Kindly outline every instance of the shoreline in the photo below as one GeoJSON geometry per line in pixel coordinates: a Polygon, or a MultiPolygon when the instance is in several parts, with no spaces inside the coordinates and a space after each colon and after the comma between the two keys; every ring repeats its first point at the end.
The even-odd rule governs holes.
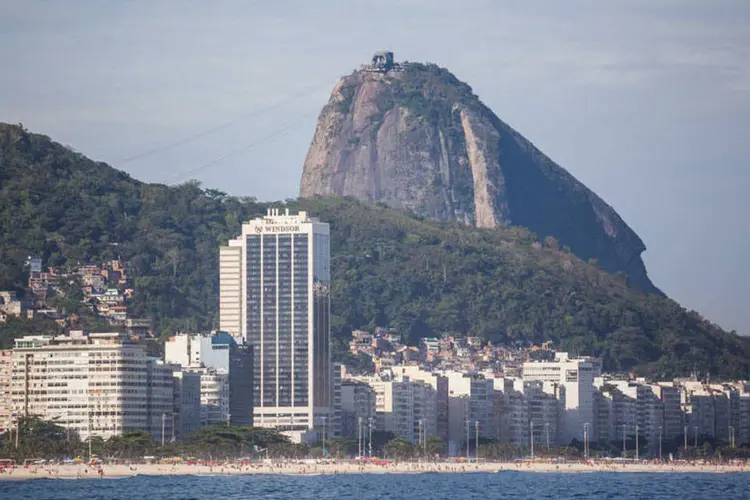
{"type": "MultiPolygon", "coordinates": [[[[152,464],[124,465],[102,465],[103,479],[122,478],[141,476],[240,476],[257,474],[303,476],[361,474],[482,473],[512,472],[551,473],[584,473],[607,472],[644,473],[737,473],[750,472],[750,465],[727,465],[650,464],[577,463],[554,464],[550,463],[481,463],[477,464],[461,463],[434,463],[402,462],[385,465],[361,464],[351,462],[317,463],[279,462],[248,465],[192,465],[180,464],[174,465],[152,464]]],[[[59,465],[9,469],[0,474],[0,481],[19,481],[35,479],[98,479],[98,466],[87,466],[83,464],[59,465]]]]}

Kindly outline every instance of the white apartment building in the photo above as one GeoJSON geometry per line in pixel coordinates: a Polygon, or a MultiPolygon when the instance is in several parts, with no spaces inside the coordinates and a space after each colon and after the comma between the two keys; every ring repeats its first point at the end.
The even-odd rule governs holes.
{"type": "Polygon", "coordinates": [[[521,385],[526,403],[529,428],[529,434],[533,433],[534,442],[537,449],[555,446],[558,442],[559,421],[562,415],[560,409],[565,400],[560,394],[561,389],[558,383],[535,380],[524,380],[521,385]]]}
{"type": "Polygon", "coordinates": [[[661,399],[665,388],[657,384],[649,384],[643,379],[632,380],[614,379],[605,376],[595,378],[595,387],[599,390],[598,410],[599,414],[598,425],[607,426],[597,429],[597,441],[609,443],[621,443],[625,439],[625,447],[635,447],[635,441],[638,440],[640,455],[658,456],[658,447],[660,431],[664,441],[664,407],[661,399]],[[604,418],[605,412],[609,418],[604,418]]]}
{"type": "MultiPolygon", "coordinates": [[[[626,380],[614,380],[604,377],[596,377],[594,386],[598,389],[601,399],[599,403],[599,410],[603,412],[605,407],[609,416],[606,429],[597,429],[598,440],[602,440],[607,443],[620,442],[624,435],[626,442],[634,440],[638,421],[637,414],[638,385],[634,382],[626,380]]],[[[605,424],[604,418],[598,423],[605,424]]]]}
{"type": "Polygon", "coordinates": [[[201,368],[197,370],[200,374],[200,421],[202,427],[230,423],[229,385],[229,375],[226,371],[209,368],[201,368]]]}
{"type": "Polygon", "coordinates": [[[657,395],[660,400],[662,409],[662,439],[665,441],[670,441],[684,434],[684,428],[683,417],[681,409],[681,389],[671,382],[661,382],[657,384],[657,395]]]}
{"type": "MultiPolygon", "coordinates": [[[[219,390],[215,382],[207,382],[207,390],[212,390],[211,399],[217,394],[223,394],[228,399],[219,403],[211,402],[212,407],[203,410],[203,415],[209,415],[203,421],[217,422],[219,408],[229,407],[228,414],[233,425],[252,425],[252,378],[252,351],[245,346],[238,345],[233,337],[224,332],[209,334],[189,334],[181,333],[169,338],[165,345],[165,360],[169,363],[182,366],[185,371],[195,371],[204,375],[208,379],[219,374],[221,378],[228,378],[219,384],[229,383],[227,391],[219,390]]],[[[225,413],[222,423],[226,421],[225,413]]]]}
{"type": "Polygon", "coordinates": [[[531,445],[531,435],[533,431],[535,450],[558,445],[559,428],[565,403],[564,388],[555,382],[528,381],[518,378],[507,377],[492,379],[494,389],[493,400],[493,412],[494,438],[505,444],[509,444],[528,450],[531,445]]]}
{"type": "Polygon", "coordinates": [[[11,403],[14,412],[22,416],[36,415],[77,432],[81,439],[96,436],[107,438],[133,430],[143,430],[151,432],[154,439],[159,439],[162,432],[162,414],[166,420],[165,433],[171,437],[173,402],[171,371],[164,365],[160,365],[147,356],[145,346],[133,343],[127,335],[119,333],[92,333],[87,335],[80,331],[73,331],[67,336],[29,336],[16,339],[12,357],[11,403]]]}
{"type": "Polygon", "coordinates": [[[12,367],[12,350],[0,350],[0,431],[4,431],[12,426],[13,422],[12,412],[11,395],[12,367]]]}
{"type": "Polygon", "coordinates": [[[683,381],[681,384],[681,402],[685,425],[688,427],[688,439],[691,443],[702,436],[715,437],[715,410],[713,394],[707,386],[701,382],[697,381],[683,381]]]}
{"type": "Polygon", "coordinates": [[[494,438],[504,444],[510,444],[521,447],[527,445],[529,441],[528,430],[528,410],[523,392],[523,380],[509,377],[494,377],[493,382],[493,424],[495,431],[494,438]]]}
{"type": "Polygon", "coordinates": [[[242,235],[220,248],[220,328],[245,341],[254,350],[254,425],[286,430],[294,440],[307,439],[311,430],[319,435],[332,415],[333,389],[330,337],[330,257],[329,226],[303,212],[296,215],[270,208],[266,216],[257,218],[243,224],[242,235]]]}
{"type": "Polygon", "coordinates": [[[375,429],[390,432],[397,436],[405,439],[413,444],[419,443],[420,439],[432,435],[437,435],[435,390],[428,384],[418,380],[411,380],[408,376],[390,377],[386,379],[375,377],[356,377],[355,380],[369,384],[375,394],[375,429]]]}
{"type": "Polygon", "coordinates": [[[393,368],[394,377],[399,378],[408,377],[410,380],[423,382],[433,389],[435,397],[435,408],[429,407],[425,409],[425,416],[416,418],[424,418],[431,422],[434,418],[435,424],[434,433],[432,428],[427,430],[427,436],[435,435],[440,437],[445,440],[448,440],[449,386],[448,378],[438,373],[421,369],[420,367],[412,365],[406,366],[398,366],[393,368]],[[434,412],[434,416],[426,414],[434,412]]]}
{"type": "Polygon", "coordinates": [[[370,419],[375,419],[377,410],[376,403],[376,393],[370,385],[360,381],[348,379],[343,381],[341,385],[342,432],[342,435],[353,438],[360,437],[360,425],[369,425],[370,419]]]}
{"type": "Polygon", "coordinates": [[[466,449],[467,437],[473,447],[477,432],[481,438],[494,438],[497,433],[494,423],[494,381],[480,375],[451,371],[441,372],[448,379],[449,399],[448,449],[451,454],[464,454],[466,449]]]}
{"type": "Polygon", "coordinates": [[[737,445],[743,445],[750,444],[750,384],[747,382],[737,382],[731,385],[737,390],[737,400],[733,407],[733,418],[732,425],[736,427],[735,434],[735,440],[737,445]]]}
{"type": "Polygon", "coordinates": [[[523,363],[523,381],[537,380],[547,382],[557,383],[564,389],[565,399],[565,407],[558,435],[561,444],[568,444],[573,438],[583,441],[584,424],[589,423],[589,436],[596,435],[596,423],[594,378],[601,375],[601,366],[599,360],[586,357],[570,358],[567,353],[557,352],[553,361],[532,361],[523,363]]]}
{"type": "Polygon", "coordinates": [[[729,442],[729,428],[732,424],[732,400],[737,397],[736,390],[731,386],[723,384],[711,384],[707,387],[714,400],[714,437],[725,442],[729,442]]]}

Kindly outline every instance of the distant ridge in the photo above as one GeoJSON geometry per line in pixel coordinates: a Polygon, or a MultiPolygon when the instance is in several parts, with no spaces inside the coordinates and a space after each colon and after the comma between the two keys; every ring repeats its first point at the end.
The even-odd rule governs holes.
{"type": "MultiPolygon", "coordinates": [[[[24,265],[27,255],[41,254],[47,267],[99,262],[120,257],[131,269],[135,293],[129,315],[153,319],[157,332],[165,336],[177,331],[205,331],[217,327],[219,245],[239,234],[241,222],[264,213],[267,207],[302,209],[330,223],[332,239],[332,326],[336,359],[350,362],[347,345],[352,329],[392,326],[413,344],[420,337],[444,334],[473,335],[500,344],[552,341],[561,349],[601,357],[607,371],[634,371],[643,375],[688,375],[693,371],[726,379],[747,377],[750,372],[750,340],[729,333],[667,298],[629,288],[623,276],[611,275],[521,227],[501,225],[490,231],[458,223],[437,222],[377,203],[363,202],[348,198],[312,198],[286,203],[260,203],[251,198],[236,198],[191,182],[176,186],[143,183],[105,164],[94,162],[40,135],[30,133],[15,125],[0,124],[0,290],[21,290],[26,279],[24,265]]],[[[31,331],[28,324],[10,319],[0,326],[0,348],[11,347],[13,336],[31,331]]]]}

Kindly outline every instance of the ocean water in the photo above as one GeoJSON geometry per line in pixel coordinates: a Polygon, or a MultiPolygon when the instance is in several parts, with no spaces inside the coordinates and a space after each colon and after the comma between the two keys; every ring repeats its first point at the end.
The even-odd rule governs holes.
{"type": "Polygon", "coordinates": [[[389,474],[318,476],[251,475],[237,476],[140,476],[116,479],[36,479],[24,481],[0,481],[0,500],[63,500],[72,499],[101,500],[138,498],[142,500],[201,499],[229,500],[262,498],[303,500],[308,499],[410,499],[419,498],[440,500],[477,499],[653,499],[661,498],[696,499],[750,499],[750,473],[703,474],[655,473],[534,473],[509,471],[498,473],[457,473],[389,474]]]}

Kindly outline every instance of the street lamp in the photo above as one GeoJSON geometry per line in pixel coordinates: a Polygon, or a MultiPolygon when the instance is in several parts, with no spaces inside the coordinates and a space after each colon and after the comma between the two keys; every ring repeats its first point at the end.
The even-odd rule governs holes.
{"type": "Polygon", "coordinates": [[[547,451],[549,451],[550,445],[550,425],[549,423],[545,423],[546,441],[546,447],[547,451]]]}
{"type": "Polygon", "coordinates": [[[735,430],[733,426],[729,426],[729,443],[731,448],[735,448],[735,430]]]}
{"type": "Polygon", "coordinates": [[[369,417],[368,422],[369,420],[369,456],[372,457],[372,433],[373,421],[373,417],[369,417]]]}
{"type": "Polygon", "coordinates": [[[363,419],[360,415],[360,417],[358,417],[358,458],[361,458],[363,455],[363,448],[364,448],[362,440],[363,436],[362,435],[363,419]]]}
{"type": "Polygon", "coordinates": [[[470,421],[467,417],[466,422],[466,457],[468,461],[470,458],[470,421]]]}
{"type": "Polygon", "coordinates": [[[477,463],[478,461],[478,442],[479,434],[478,436],[479,428],[479,421],[475,419],[475,455],[477,463]]]}
{"type": "Polygon", "coordinates": [[[17,450],[19,446],[20,424],[21,419],[15,414],[13,414],[13,422],[15,425],[16,434],[15,437],[15,447],[17,450]]]}
{"type": "Polygon", "coordinates": [[[325,442],[326,438],[327,422],[327,418],[326,416],[322,416],[323,424],[322,445],[322,450],[324,457],[327,453],[326,452],[326,444],[325,442]]]}
{"type": "Polygon", "coordinates": [[[418,447],[422,445],[423,421],[424,420],[420,418],[418,421],[418,444],[417,442],[418,447]]]}
{"type": "Polygon", "coordinates": [[[627,450],[626,443],[626,425],[624,424],[622,424],[623,432],[623,440],[622,453],[623,459],[626,455],[627,450]]]}

